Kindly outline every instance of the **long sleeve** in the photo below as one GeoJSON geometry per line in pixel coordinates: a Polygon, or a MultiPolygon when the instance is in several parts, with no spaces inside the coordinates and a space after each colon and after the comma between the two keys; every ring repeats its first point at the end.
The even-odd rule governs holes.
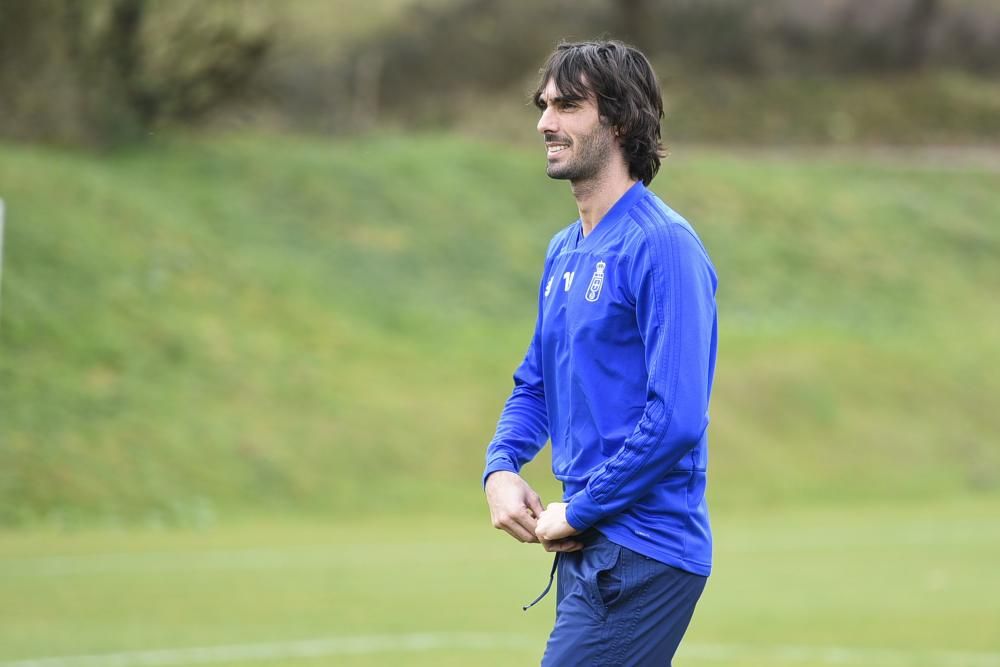
{"type": "Polygon", "coordinates": [[[636,319],[643,342],[648,380],[645,408],[636,427],[620,449],[590,476],[585,488],[570,499],[566,519],[576,529],[583,530],[606,518],[625,510],[642,498],[701,442],[708,424],[708,409],[717,340],[717,324],[715,300],[716,276],[700,242],[685,226],[678,224],[655,225],[645,224],[645,241],[636,250],[629,272],[629,286],[635,301],[636,319]]]}
{"type": "Polygon", "coordinates": [[[539,289],[539,307],[533,337],[523,360],[513,375],[514,389],[506,402],[498,422],[495,434],[487,449],[483,484],[491,473],[501,470],[519,472],[522,466],[533,458],[544,445],[548,438],[548,421],[542,374],[541,351],[541,300],[543,295],[539,289]]]}

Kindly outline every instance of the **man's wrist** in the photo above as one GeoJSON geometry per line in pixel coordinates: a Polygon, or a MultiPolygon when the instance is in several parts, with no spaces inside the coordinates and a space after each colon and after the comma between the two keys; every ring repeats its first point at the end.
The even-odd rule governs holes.
{"type": "Polygon", "coordinates": [[[482,483],[484,487],[490,475],[496,472],[504,471],[519,474],[519,471],[510,459],[505,456],[498,456],[488,462],[482,477],[482,483]]]}
{"type": "Polygon", "coordinates": [[[586,530],[596,523],[603,516],[603,511],[599,505],[592,499],[586,489],[584,489],[573,497],[567,504],[565,515],[567,523],[576,530],[582,532],[586,530]]]}

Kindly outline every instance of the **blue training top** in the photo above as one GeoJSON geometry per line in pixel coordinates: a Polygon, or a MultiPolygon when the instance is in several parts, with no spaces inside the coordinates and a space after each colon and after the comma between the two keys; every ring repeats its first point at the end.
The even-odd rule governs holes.
{"type": "Polygon", "coordinates": [[[487,452],[484,478],[498,470],[518,472],[551,437],[553,473],[563,483],[567,522],[580,531],[594,527],[614,542],[674,567],[707,576],[711,568],[712,540],[705,497],[708,411],[717,347],[716,274],[705,249],[690,225],[639,181],[624,194],[585,238],[579,220],[555,235],[548,248],[540,289],[537,322],[528,352],[514,375],[515,388],[505,405],[487,452]]]}

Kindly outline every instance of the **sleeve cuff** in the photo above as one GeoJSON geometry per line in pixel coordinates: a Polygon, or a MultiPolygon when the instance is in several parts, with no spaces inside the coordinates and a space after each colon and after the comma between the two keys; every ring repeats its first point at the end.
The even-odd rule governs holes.
{"type": "Polygon", "coordinates": [[[600,505],[592,499],[587,489],[585,489],[581,492],[576,494],[570,501],[566,509],[566,520],[573,528],[579,531],[583,531],[589,528],[599,521],[605,514],[600,505]]]}
{"type": "Polygon", "coordinates": [[[512,460],[502,454],[493,458],[488,461],[482,477],[482,483],[484,487],[488,477],[494,472],[501,471],[508,471],[517,474],[519,470],[512,460]]]}

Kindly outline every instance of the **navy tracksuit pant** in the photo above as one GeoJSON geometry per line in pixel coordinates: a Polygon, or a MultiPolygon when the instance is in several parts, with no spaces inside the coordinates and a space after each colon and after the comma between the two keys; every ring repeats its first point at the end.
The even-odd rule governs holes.
{"type": "Polygon", "coordinates": [[[708,578],[674,568],[614,543],[593,529],[582,535],[585,546],[581,551],[561,554],[559,558],[556,621],[542,660],[543,667],[624,667],[669,666],[708,578]]]}

